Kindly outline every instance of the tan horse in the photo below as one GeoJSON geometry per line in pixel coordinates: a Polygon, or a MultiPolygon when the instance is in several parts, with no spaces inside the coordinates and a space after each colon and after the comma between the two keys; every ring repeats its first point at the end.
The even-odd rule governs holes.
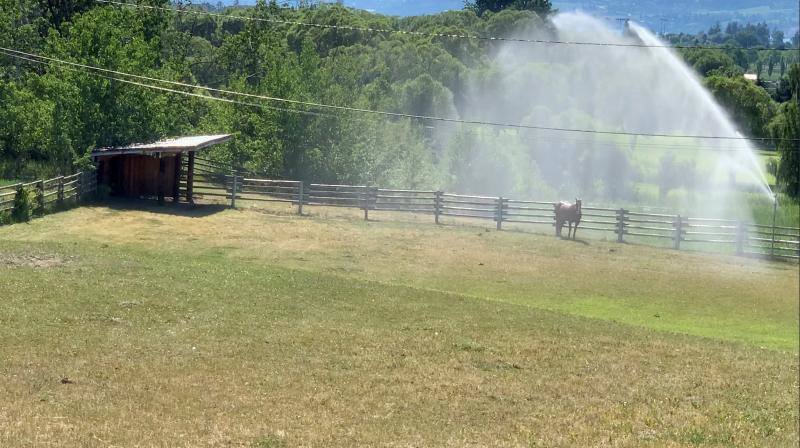
{"type": "Polygon", "coordinates": [[[571,204],[563,201],[555,204],[555,217],[556,235],[561,236],[562,229],[565,222],[568,223],[568,238],[575,239],[575,235],[582,216],[581,204],[581,200],[576,198],[575,203],[571,204]],[[572,227],[573,222],[575,224],[574,231],[572,227]]]}

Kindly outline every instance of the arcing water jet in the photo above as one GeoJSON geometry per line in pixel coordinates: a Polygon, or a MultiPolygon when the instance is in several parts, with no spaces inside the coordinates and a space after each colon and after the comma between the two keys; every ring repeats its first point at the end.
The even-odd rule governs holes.
{"type": "MultiPolygon", "coordinates": [[[[753,145],[741,135],[734,124],[692,70],[670,48],[596,46],[590,45],[532,45],[505,43],[493,56],[492,70],[473,80],[462,118],[565,128],[620,132],[639,135],[614,135],[543,131],[465,131],[451,146],[452,160],[468,158],[453,171],[455,189],[474,193],[511,195],[551,199],[581,196],[593,202],[665,207],[697,215],[729,215],[738,209],[740,218],[749,213],[740,203],[742,194],[758,194],[771,199],[772,195],[753,145]],[[677,137],[686,135],[717,137],[709,139],[677,137]],[[668,134],[676,137],[654,137],[646,134],[668,134]]],[[[559,41],[610,43],[665,46],[655,35],[633,23],[628,33],[620,34],[599,20],[583,14],[571,13],[556,15],[552,20],[559,41]]],[[[518,37],[543,38],[541,27],[518,37]]]]}

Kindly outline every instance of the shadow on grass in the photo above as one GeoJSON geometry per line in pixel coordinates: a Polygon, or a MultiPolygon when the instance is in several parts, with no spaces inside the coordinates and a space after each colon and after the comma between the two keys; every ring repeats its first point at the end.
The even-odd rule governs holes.
{"type": "Polygon", "coordinates": [[[590,246],[591,245],[588,241],[569,238],[563,237],[559,237],[561,240],[577,244],[581,244],[586,246],[590,246]]]}
{"type": "Polygon", "coordinates": [[[190,204],[183,202],[175,204],[171,202],[166,202],[160,205],[156,200],[140,199],[114,198],[103,199],[84,205],[87,207],[105,207],[114,210],[122,211],[131,210],[146,211],[151,213],[196,218],[206,217],[223,211],[229,208],[227,205],[219,204],[190,204]]]}

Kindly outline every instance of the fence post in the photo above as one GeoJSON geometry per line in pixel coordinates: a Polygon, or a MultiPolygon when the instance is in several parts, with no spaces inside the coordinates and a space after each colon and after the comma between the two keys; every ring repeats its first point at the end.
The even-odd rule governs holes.
{"type": "Polygon", "coordinates": [[[76,199],[76,203],[80,203],[82,201],[83,189],[83,172],[78,172],[76,178],[76,193],[75,197],[76,199]]]}
{"type": "Polygon", "coordinates": [[[300,180],[299,184],[298,195],[298,215],[302,215],[303,213],[304,188],[304,182],[300,180]]]}
{"type": "Polygon", "coordinates": [[[442,201],[442,194],[444,194],[440,191],[435,191],[434,204],[435,223],[440,224],[441,205],[442,201]]]}
{"type": "Polygon", "coordinates": [[[682,237],[683,230],[682,229],[683,224],[681,215],[677,215],[674,223],[674,227],[673,248],[676,249],[680,249],[680,245],[682,237]]]}
{"type": "Polygon", "coordinates": [[[617,243],[624,243],[624,227],[625,215],[626,211],[621,207],[617,212],[617,243]]]}
{"type": "Polygon", "coordinates": [[[238,177],[235,171],[234,170],[233,175],[232,191],[230,208],[235,208],[235,202],[237,194],[237,183],[238,177]]]}
{"type": "Polygon", "coordinates": [[[369,199],[370,187],[366,185],[362,191],[362,207],[364,214],[364,220],[367,221],[369,220],[369,199]]]}
{"type": "Polygon", "coordinates": [[[496,229],[498,230],[502,230],[503,212],[503,206],[505,199],[502,197],[498,197],[495,202],[496,209],[495,213],[496,229]]]}
{"type": "Polygon", "coordinates": [[[770,253],[771,257],[774,257],[775,253],[775,245],[776,223],[777,201],[777,199],[774,199],[773,203],[772,226],[771,246],[770,253]]]}
{"type": "Polygon", "coordinates": [[[44,179],[41,179],[37,184],[37,203],[38,213],[43,215],[45,211],[45,199],[44,194],[45,190],[44,183],[44,179]]]}
{"type": "Polygon", "coordinates": [[[57,191],[57,204],[59,208],[63,207],[64,201],[64,176],[62,175],[63,176],[59,176],[58,180],[57,191]]]}
{"type": "Polygon", "coordinates": [[[743,255],[744,251],[743,250],[746,231],[745,223],[742,220],[737,221],[736,245],[736,255],[743,255]]]}
{"type": "Polygon", "coordinates": [[[560,236],[559,229],[559,224],[558,220],[557,211],[559,204],[560,203],[557,202],[553,203],[553,225],[555,232],[555,236],[560,236]]]}

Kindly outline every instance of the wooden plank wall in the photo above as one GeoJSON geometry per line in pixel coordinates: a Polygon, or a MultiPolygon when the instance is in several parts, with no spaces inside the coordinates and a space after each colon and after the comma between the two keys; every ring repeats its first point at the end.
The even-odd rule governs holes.
{"type": "MultiPolygon", "coordinates": [[[[110,187],[112,195],[116,196],[136,198],[147,197],[157,197],[159,190],[159,179],[160,159],[156,157],[140,155],[119,155],[98,158],[98,169],[100,173],[100,183],[110,187]]],[[[179,159],[173,156],[164,157],[165,169],[161,176],[161,185],[165,194],[172,197],[176,171],[175,166],[179,159]]]]}

